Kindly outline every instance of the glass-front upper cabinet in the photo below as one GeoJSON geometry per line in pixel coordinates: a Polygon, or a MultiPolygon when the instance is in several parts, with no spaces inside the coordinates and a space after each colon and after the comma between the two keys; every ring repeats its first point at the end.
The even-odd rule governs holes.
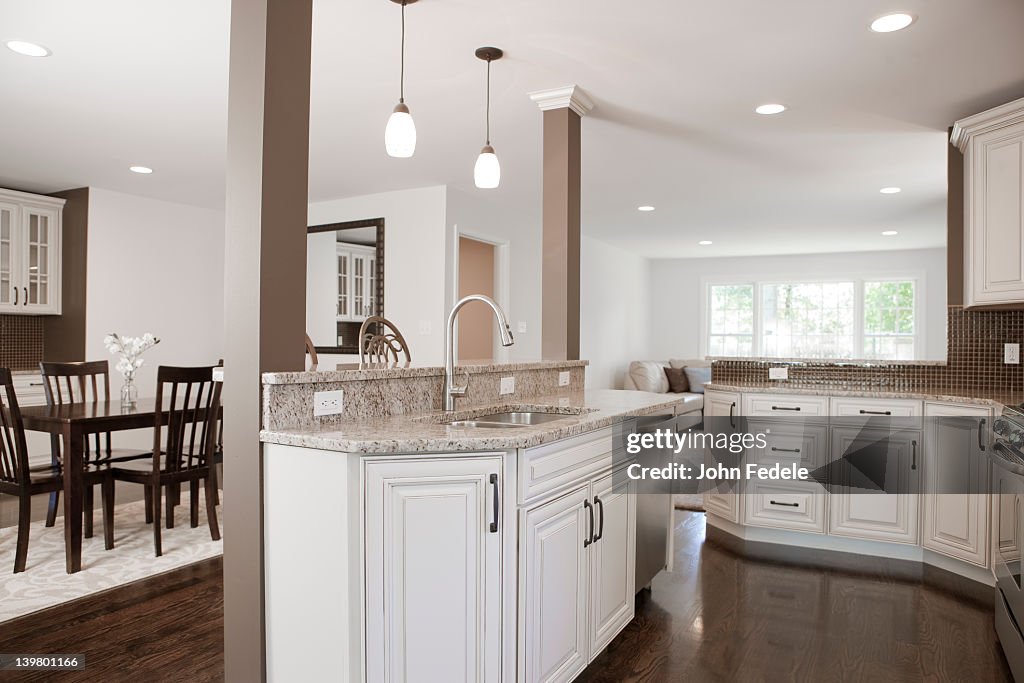
{"type": "Polygon", "coordinates": [[[64,200],[0,189],[0,312],[5,313],[47,315],[61,313],[61,219],[64,200]]]}
{"type": "Polygon", "coordinates": [[[338,296],[337,317],[338,321],[360,322],[375,314],[377,296],[376,259],[376,247],[337,242],[338,280],[338,296]]]}

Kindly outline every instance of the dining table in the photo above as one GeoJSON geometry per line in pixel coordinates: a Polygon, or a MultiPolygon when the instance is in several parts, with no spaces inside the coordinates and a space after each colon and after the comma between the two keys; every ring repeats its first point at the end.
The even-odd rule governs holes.
{"type": "MultiPolygon", "coordinates": [[[[155,427],[156,398],[141,398],[132,405],[124,405],[118,400],[77,403],[48,406],[28,406],[21,409],[25,429],[58,436],[62,440],[63,472],[64,530],[67,574],[75,573],[81,570],[84,489],[83,472],[83,461],[86,437],[93,434],[149,428],[155,427]]],[[[165,407],[161,412],[161,424],[167,425],[168,413],[165,407]]]]}

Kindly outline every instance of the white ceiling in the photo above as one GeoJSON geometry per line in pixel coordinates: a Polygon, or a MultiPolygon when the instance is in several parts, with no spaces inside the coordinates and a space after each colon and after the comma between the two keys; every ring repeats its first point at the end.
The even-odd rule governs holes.
{"type": "MultiPolygon", "coordinates": [[[[473,57],[474,48],[490,43],[506,50],[506,58],[493,66],[492,139],[502,162],[502,187],[487,194],[496,214],[539,221],[541,116],[527,92],[576,83],[598,104],[584,122],[583,232],[654,257],[818,252],[942,246],[945,240],[945,130],[957,118],[1024,95],[1024,4],[1018,0],[977,0],[938,3],[925,0],[738,0],[734,1],[424,0],[408,8],[407,98],[420,135],[414,159],[391,159],[383,152],[383,126],[397,98],[399,8],[387,0],[315,0],[309,198],[317,200],[442,183],[473,192],[472,166],[483,140],[484,65],[473,57]],[[867,30],[872,18],[899,9],[920,17],[908,30],[882,35],[867,30]],[[753,106],[777,100],[791,108],[776,118],[756,116],[753,106]],[[902,186],[899,195],[880,195],[879,187],[902,186]],[[657,206],[653,213],[637,213],[640,203],[657,206]],[[898,237],[884,238],[881,230],[899,230],[898,237]]],[[[45,0],[11,0],[0,5],[0,41],[19,39],[42,43],[53,51],[51,58],[29,59],[0,48],[0,80],[4,85],[0,132],[0,185],[43,191],[88,185],[206,206],[223,205],[229,3],[225,0],[45,0]],[[152,166],[155,174],[141,177],[126,171],[132,163],[152,166]]]]}

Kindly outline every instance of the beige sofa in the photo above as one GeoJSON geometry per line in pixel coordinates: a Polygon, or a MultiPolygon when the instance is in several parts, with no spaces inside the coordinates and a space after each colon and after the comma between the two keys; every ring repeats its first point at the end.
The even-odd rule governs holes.
{"type": "MultiPolygon", "coordinates": [[[[625,375],[624,382],[625,389],[662,393],[669,393],[669,383],[664,371],[664,367],[710,367],[711,361],[691,359],[671,359],[667,361],[632,361],[625,375]]],[[[678,395],[686,400],[680,412],[685,413],[701,412],[703,408],[704,394],[695,392],[685,392],[678,395]]]]}

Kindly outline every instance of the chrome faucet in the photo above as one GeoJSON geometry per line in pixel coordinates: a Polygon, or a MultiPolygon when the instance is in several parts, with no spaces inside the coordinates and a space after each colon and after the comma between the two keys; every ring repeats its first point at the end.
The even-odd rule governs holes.
{"type": "Polygon", "coordinates": [[[482,295],[468,295],[457,302],[452,309],[448,317],[446,330],[445,347],[445,373],[443,394],[445,410],[450,412],[454,410],[456,397],[465,395],[468,387],[468,376],[467,384],[461,387],[454,386],[454,327],[457,314],[462,307],[473,301],[479,301],[488,305],[492,310],[497,321],[502,346],[507,347],[513,345],[514,341],[510,326],[504,313],[498,305],[489,297],[482,295]]]}

